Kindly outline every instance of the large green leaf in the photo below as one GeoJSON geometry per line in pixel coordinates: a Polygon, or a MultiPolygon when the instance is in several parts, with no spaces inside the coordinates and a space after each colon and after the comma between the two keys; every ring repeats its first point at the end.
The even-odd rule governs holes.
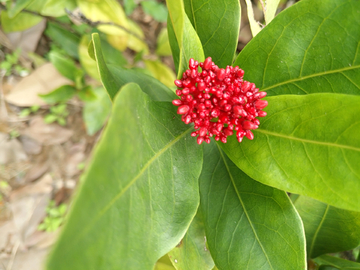
{"type": "Polygon", "coordinates": [[[176,246],[184,235],[197,210],[199,202],[198,180],[202,165],[202,151],[190,135],[191,128],[184,125],[177,114],[176,109],[171,103],[151,101],[150,97],[142,92],[136,84],[128,84],[122,88],[114,101],[113,112],[102,138],[93,155],[93,159],[83,178],[82,184],[62,234],[55,247],[46,268],[56,270],[111,269],[152,270],[157,260],[176,246]]]}
{"type": "Polygon", "coordinates": [[[333,266],[340,270],[360,270],[360,263],[355,263],[357,262],[350,261],[335,257],[327,255],[323,255],[313,260],[320,265],[328,265],[333,266]]]}
{"type": "Polygon", "coordinates": [[[241,12],[240,5],[238,0],[184,0],[185,11],[197,33],[202,43],[205,57],[212,57],[212,59],[219,67],[224,68],[228,65],[232,64],[237,46],[240,27],[241,12]]]}
{"type": "Polygon", "coordinates": [[[285,192],[264,185],[253,180],[236,167],[226,156],[214,142],[204,146],[204,160],[203,169],[200,179],[200,187],[201,207],[203,211],[206,234],[209,248],[216,265],[222,270],[233,269],[246,269],[250,270],[269,269],[305,269],[306,261],[305,256],[305,236],[300,218],[285,192]]]}
{"type": "MultiPolygon", "coordinates": [[[[189,59],[192,58],[200,62],[204,61],[204,52],[199,38],[184,10],[184,5],[183,0],[168,0],[167,5],[169,12],[170,23],[171,23],[177,41],[173,40],[169,42],[171,46],[176,42],[179,49],[179,56],[173,56],[179,59],[177,70],[178,74],[177,75],[178,78],[182,77],[183,72],[188,68],[189,59]]],[[[169,33],[169,39],[174,37],[169,33]]],[[[176,50],[172,52],[177,52],[176,50]]]]}
{"type": "Polygon", "coordinates": [[[199,210],[192,222],[187,232],[184,237],[181,241],[169,254],[170,259],[177,270],[210,270],[214,267],[214,263],[212,259],[209,251],[206,246],[206,239],[204,227],[203,217],[201,211],[199,210]]]}
{"type": "Polygon", "coordinates": [[[169,43],[171,50],[175,67],[176,74],[180,73],[179,72],[180,54],[180,50],[179,45],[177,41],[173,26],[170,19],[170,16],[168,16],[167,25],[168,35],[169,43]]]}
{"type": "Polygon", "coordinates": [[[313,258],[323,254],[344,251],[352,249],[360,245],[360,212],[357,212],[340,209],[304,196],[299,196],[294,203],[296,208],[302,219],[305,230],[307,245],[307,254],[309,258],[313,258]]]}
{"type": "Polygon", "coordinates": [[[120,88],[127,83],[132,82],[139,84],[142,90],[149,95],[150,95],[153,100],[162,101],[170,101],[176,98],[176,95],[167,87],[161,83],[157,80],[147,75],[138,72],[125,69],[122,68],[117,65],[107,65],[104,59],[101,48],[101,42],[98,34],[94,33],[92,36],[92,42],[89,47],[89,53],[94,55],[96,59],[101,80],[109,95],[112,100],[120,88]]]}
{"type": "Polygon", "coordinates": [[[244,140],[241,144],[233,137],[229,139],[227,143],[221,145],[232,161],[247,174],[254,179],[268,185],[298,194],[306,195],[335,206],[356,211],[360,210],[360,135],[360,97],[348,95],[322,93],[324,94],[300,95],[284,95],[267,98],[269,105],[266,109],[268,116],[261,120],[260,128],[253,131],[255,136],[254,141],[244,140]]]}
{"type": "Polygon", "coordinates": [[[303,0],[282,12],[251,41],[239,55],[234,65],[238,65],[245,70],[245,79],[255,83],[262,91],[267,91],[269,95],[292,94],[304,94],[320,92],[331,92],[351,94],[360,94],[360,22],[359,17],[360,1],[356,0],[325,0],[319,1],[303,0]]]}

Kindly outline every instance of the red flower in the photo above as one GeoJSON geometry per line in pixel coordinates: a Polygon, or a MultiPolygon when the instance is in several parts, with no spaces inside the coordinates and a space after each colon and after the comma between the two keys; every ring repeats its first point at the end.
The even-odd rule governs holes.
{"type": "Polygon", "coordinates": [[[175,93],[182,98],[173,100],[173,105],[178,106],[177,113],[182,115],[182,121],[187,124],[194,123],[195,131],[190,134],[194,137],[198,136],[197,143],[200,144],[204,141],[210,143],[210,137],[215,136],[215,141],[219,140],[226,144],[226,138],[236,132],[237,139],[240,143],[245,135],[250,141],[255,137],[251,131],[258,128],[260,121],[255,117],[262,117],[266,116],[266,112],[262,111],[268,104],[268,102],[260,99],[266,96],[267,92],[259,92],[254,83],[251,83],[243,80],[244,71],[238,67],[227,66],[226,69],[221,69],[213,63],[210,56],[203,63],[199,63],[191,58],[189,62],[189,69],[184,72],[181,80],[175,80],[175,84],[178,88],[175,93]],[[202,72],[198,73],[198,66],[202,67],[202,72]]]}

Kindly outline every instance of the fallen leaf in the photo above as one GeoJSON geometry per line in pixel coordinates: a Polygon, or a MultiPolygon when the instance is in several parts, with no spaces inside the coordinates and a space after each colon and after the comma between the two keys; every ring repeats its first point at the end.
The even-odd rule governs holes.
{"type": "Polygon", "coordinates": [[[28,154],[32,155],[36,155],[40,153],[42,149],[42,148],[41,144],[37,141],[27,136],[20,136],[20,138],[19,138],[22,144],[24,151],[28,154]]]}
{"type": "Polygon", "coordinates": [[[10,93],[5,96],[5,99],[7,102],[17,106],[24,107],[29,107],[35,105],[46,105],[45,101],[44,101],[37,95],[42,94],[46,94],[61,86],[71,84],[73,83],[70,80],[62,76],[51,63],[47,63],[42,66],[38,68],[32,73],[28,76],[24,78],[16,85],[14,87],[10,93]]]}
{"type": "Polygon", "coordinates": [[[2,222],[0,224],[0,250],[8,250],[10,246],[12,246],[16,240],[17,241],[18,241],[18,237],[16,235],[17,232],[16,227],[13,220],[12,219],[4,222],[2,222]]]}
{"type": "MultiPolygon", "coordinates": [[[[47,256],[49,252],[49,249],[33,249],[31,250],[17,253],[13,262],[12,267],[13,270],[37,270],[44,269],[44,264],[47,256]]],[[[7,260],[3,260],[3,265],[7,266],[9,262],[10,259],[5,259],[7,260]]]]}
{"type": "MultiPolygon", "coordinates": [[[[32,182],[37,179],[39,178],[47,172],[49,168],[49,164],[48,160],[41,159],[41,160],[36,161],[36,163],[32,165],[32,166],[26,173],[24,181],[26,183],[32,182]]],[[[46,158],[45,154],[44,157],[45,158],[46,158]]]]}
{"type": "Polygon", "coordinates": [[[41,249],[49,247],[54,244],[59,234],[60,230],[60,228],[53,232],[40,231],[36,231],[26,240],[25,245],[26,247],[31,248],[36,248],[41,249]]]}
{"type": "Polygon", "coordinates": [[[68,156],[66,160],[65,169],[64,171],[67,178],[71,178],[72,177],[80,172],[80,170],[78,166],[85,158],[85,152],[86,144],[84,141],[77,144],[72,145],[68,152],[68,156]]]}
{"type": "Polygon", "coordinates": [[[35,195],[48,194],[53,190],[52,184],[53,180],[50,174],[45,174],[42,178],[35,182],[36,183],[29,184],[21,188],[14,190],[10,195],[10,203],[12,204],[21,199],[22,198],[35,195]]]}
{"type": "Polygon", "coordinates": [[[46,20],[42,20],[41,22],[30,28],[24,31],[18,32],[14,32],[8,33],[6,34],[13,47],[22,49],[21,50],[22,54],[25,54],[29,52],[34,52],[37,46],[41,36],[46,26],[46,20]]]}
{"type": "Polygon", "coordinates": [[[60,144],[68,141],[73,134],[72,130],[62,127],[57,124],[45,124],[43,117],[38,116],[33,118],[29,123],[29,127],[20,132],[21,134],[29,137],[35,140],[44,145],[49,145],[60,144]]]}
{"type": "Polygon", "coordinates": [[[22,161],[27,160],[27,156],[23,149],[21,144],[16,138],[12,139],[11,140],[7,133],[0,133],[0,164],[3,164],[1,165],[22,161]]]}
{"type": "Polygon", "coordinates": [[[45,174],[41,179],[34,183],[25,186],[12,192],[10,195],[10,209],[11,207],[14,222],[19,234],[21,235],[21,240],[24,244],[27,238],[33,234],[37,229],[38,226],[43,219],[46,215],[46,207],[48,206],[51,195],[53,189],[52,184],[53,180],[50,174],[45,174]]]}

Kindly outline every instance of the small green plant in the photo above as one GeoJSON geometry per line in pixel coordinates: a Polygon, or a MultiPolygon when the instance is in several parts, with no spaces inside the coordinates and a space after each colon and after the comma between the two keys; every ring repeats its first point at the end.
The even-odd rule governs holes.
{"type": "Polygon", "coordinates": [[[16,74],[23,77],[28,75],[29,73],[29,71],[18,63],[19,61],[20,54],[20,50],[16,50],[11,54],[6,54],[5,59],[1,64],[0,62],[0,69],[1,69],[6,71],[5,76],[8,76],[12,74],[16,74]]]}
{"type": "Polygon", "coordinates": [[[34,105],[28,108],[24,109],[21,111],[19,116],[21,117],[25,117],[31,114],[32,113],[33,113],[37,112],[40,108],[40,106],[38,105],[34,105]]]}
{"type": "Polygon", "coordinates": [[[55,106],[52,106],[50,109],[50,113],[46,115],[44,121],[49,124],[55,122],[63,126],[66,125],[66,118],[69,114],[69,112],[67,109],[67,105],[63,103],[55,106]]]}
{"type": "Polygon", "coordinates": [[[16,130],[11,130],[9,134],[11,139],[12,139],[16,138],[20,136],[20,133],[16,130]]]}
{"type": "Polygon", "coordinates": [[[38,230],[43,231],[51,232],[54,231],[61,226],[64,221],[67,208],[67,204],[61,204],[58,206],[56,206],[55,201],[50,201],[48,206],[46,210],[47,215],[42,223],[38,226],[38,230]]]}

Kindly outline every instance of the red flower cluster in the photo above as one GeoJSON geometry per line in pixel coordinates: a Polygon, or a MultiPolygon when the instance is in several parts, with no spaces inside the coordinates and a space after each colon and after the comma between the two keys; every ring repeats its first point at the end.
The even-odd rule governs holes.
{"type": "Polygon", "coordinates": [[[190,134],[194,137],[198,136],[197,143],[200,144],[204,141],[209,144],[211,136],[215,136],[215,140],[226,143],[227,137],[233,134],[235,130],[238,141],[241,142],[244,136],[251,140],[255,137],[251,131],[257,129],[260,122],[256,117],[262,117],[266,116],[266,112],[262,111],[268,104],[268,102],[260,99],[266,96],[267,92],[258,92],[259,90],[254,84],[243,80],[244,71],[237,66],[236,67],[228,66],[224,69],[220,68],[213,63],[210,56],[203,63],[199,63],[191,58],[189,62],[189,69],[184,72],[181,80],[175,80],[175,84],[179,89],[175,93],[182,98],[173,100],[173,105],[178,106],[177,113],[182,115],[182,121],[188,124],[193,122],[195,131],[190,134]],[[198,73],[198,66],[202,67],[202,72],[198,73]]]}

